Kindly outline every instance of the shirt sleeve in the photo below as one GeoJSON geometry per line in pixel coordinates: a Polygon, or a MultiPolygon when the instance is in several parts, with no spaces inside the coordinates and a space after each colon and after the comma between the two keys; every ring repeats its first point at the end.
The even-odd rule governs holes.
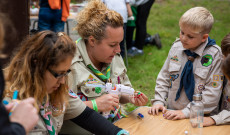
{"type": "MultiPolygon", "coordinates": [[[[155,93],[155,99],[152,99],[151,102],[153,105],[159,104],[164,105],[168,104],[166,102],[166,98],[167,98],[170,85],[170,74],[168,70],[169,68],[169,60],[170,62],[169,54],[161,70],[158,75],[156,82],[155,93]]],[[[170,55],[170,53],[172,49],[171,49],[169,53],[170,55]]]]}
{"type": "Polygon", "coordinates": [[[69,97],[69,105],[68,103],[67,108],[64,116],[64,120],[67,120],[72,119],[78,116],[85,110],[86,106],[83,102],[79,97],[73,98],[74,97],[69,97]]]}
{"type": "Polygon", "coordinates": [[[7,111],[6,111],[4,106],[0,103],[0,135],[25,135],[26,133],[24,128],[21,124],[17,123],[14,123],[10,122],[9,117],[7,111]]]}
{"type": "MultiPolygon", "coordinates": [[[[220,78],[223,74],[221,71],[221,66],[222,56],[220,52],[219,51],[213,55],[213,61],[212,65],[214,65],[211,67],[206,79],[205,85],[205,89],[203,90],[202,91],[202,101],[204,105],[204,114],[209,114],[215,110],[218,106],[218,105],[220,98],[223,85],[223,80],[222,82],[220,78]],[[215,79],[215,76],[218,76],[219,79],[215,79]]],[[[190,104],[192,103],[189,103],[186,108],[185,108],[181,111],[185,114],[186,118],[188,118],[190,113],[190,104]]]]}
{"type": "Polygon", "coordinates": [[[213,118],[215,120],[216,124],[216,125],[227,124],[225,123],[230,123],[230,111],[226,110],[221,111],[219,114],[218,114],[210,117],[213,118]]]}

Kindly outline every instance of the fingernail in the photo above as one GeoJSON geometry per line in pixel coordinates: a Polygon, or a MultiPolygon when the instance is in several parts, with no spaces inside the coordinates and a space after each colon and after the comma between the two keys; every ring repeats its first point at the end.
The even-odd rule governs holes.
{"type": "Polygon", "coordinates": [[[141,93],[140,95],[142,96],[144,94],[141,93]]]}

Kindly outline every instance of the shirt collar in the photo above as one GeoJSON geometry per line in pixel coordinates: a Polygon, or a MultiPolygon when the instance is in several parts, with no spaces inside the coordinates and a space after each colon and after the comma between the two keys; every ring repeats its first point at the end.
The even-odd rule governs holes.
{"type": "MultiPolygon", "coordinates": [[[[194,51],[197,55],[201,56],[202,55],[205,48],[208,42],[208,39],[204,42],[195,50],[194,51]]],[[[187,50],[187,49],[183,47],[182,43],[181,42],[182,48],[182,50],[187,50]]]]}

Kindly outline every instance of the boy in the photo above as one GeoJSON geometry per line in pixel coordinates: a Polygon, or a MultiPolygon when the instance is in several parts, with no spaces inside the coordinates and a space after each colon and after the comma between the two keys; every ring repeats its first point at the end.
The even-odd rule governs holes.
{"type": "Polygon", "coordinates": [[[185,12],[180,19],[179,23],[180,29],[180,39],[177,39],[173,44],[164,65],[159,73],[156,81],[155,94],[155,98],[150,102],[154,105],[150,108],[149,113],[154,115],[157,114],[158,116],[158,111],[162,110],[164,114],[164,118],[171,120],[189,118],[190,110],[190,103],[192,99],[193,94],[198,93],[202,93],[202,101],[204,104],[204,114],[216,113],[218,109],[218,103],[220,98],[221,92],[221,88],[223,83],[221,69],[221,62],[222,54],[220,48],[216,45],[215,40],[209,38],[209,33],[211,29],[214,22],[214,19],[212,15],[206,8],[202,7],[194,7],[185,12]],[[173,109],[166,112],[166,105],[168,109],[173,109]]]}
{"type": "Polygon", "coordinates": [[[221,111],[219,114],[209,117],[204,117],[204,126],[218,125],[230,123],[230,84],[228,81],[230,78],[230,67],[229,69],[230,61],[230,55],[227,54],[230,54],[230,33],[224,37],[221,43],[221,49],[224,55],[224,60],[222,64],[222,69],[225,76],[226,77],[224,82],[224,86],[222,99],[221,104],[221,111]]]}

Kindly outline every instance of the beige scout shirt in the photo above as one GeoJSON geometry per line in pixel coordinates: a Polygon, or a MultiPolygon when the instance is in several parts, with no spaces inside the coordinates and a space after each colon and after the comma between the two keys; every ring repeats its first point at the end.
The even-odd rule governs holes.
{"type": "MultiPolygon", "coordinates": [[[[100,93],[96,93],[94,87],[88,86],[85,85],[87,84],[91,84],[95,85],[100,84],[105,85],[105,82],[104,82],[97,77],[88,67],[87,69],[87,65],[90,64],[96,69],[89,57],[86,49],[86,45],[82,39],[77,43],[77,51],[74,58],[72,62],[71,70],[72,70],[70,74],[69,75],[69,83],[70,89],[74,91],[77,95],[77,93],[82,93],[86,98],[83,98],[83,100],[87,98],[89,100],[92,100],[104,94],[103,89],[100,93]]],[[[122,58],[118,53],[113,59],[111,65],[110,73],[111,75],[110,77],[112,81],[112,83],[118,83],[117,79],[119,75],[121,84],[123,84],[127,86],[131,86],[131,84],[128,77],[126,73],[127,71],[122,58]]],[[[87,132],[80,127],[76,125],[72,124],[74,123],[68,120],[69,121],[64,121],[63,127],[62,128],[61,133],[66,134],[79,134],[83,135],[92,133],[87,132]]],[[[105,75],[106,73],[106,69],[108,65],[104,66],[106,67],[103,67],[101,72],[105,75]]]]}
{"type": "MultiPolygon", "coordinates": [[[[220,98],[222,85],[224,80],[221,79],[223,75],[221,72],[221,67],[222,53],[219,46],[215,45],[206,47],[208,40],[199,46],[194,52],[198,54],[193,63],[193,69],[195,84],[195,88],[194,93],[202,93],[202,101],[204,105],[204,113],[207,114],[214,112],[218,110],[218,103],[220,98]],[[213,60],[210,66],[203,66],[201,62],[202,57],[208,54],[210,54],[213,60]]],[[[190,112],[189,110],[190,106],[190,102],[187,97],[185,93],[184,89],[182,89],[180,98],[176,102],[175,100],[177,91],[179,87],[180,81],[180,76],[183,69],[189,57],[182,51],[186,50],[182,45],[179,39],[174,42],[174,43],[170,50],[167,58],[158,76],[156,81],[155,94],[155,99],[151,100],[153,105],[158,104],[167,105],[167,109],[183,110],[182,111],[188,119],[190,112]]]]}
{"type": "MultiPolygon", "coordinates": [[[[76,117],[78,116],[85,110],[86,106],[80,99],[81,98],[74,98],[70,97],[69,100],[69,105],[68,105],[66,110],[65,113],[62,114],[56,117],[51,117],[52,122],[56,132],[57,133],[59,132],[62,126],[63,122],[63,120],[71,119],[76,117]]],[[[39,120],[37,125],[34,128],[29,134],[30,135],[49,135],[48,131],[42,117],[40,116],[39,115],[39,120]]]]}
{"type": "Polygon", "coordinates": [[[223,91],[223,94],[221,108],[221,112],[219,114],[212,116],[211,117],[215,120],[216,124],[217,125],[226,124],[230,124],[230,84],[227,83],[223,91]]]}

